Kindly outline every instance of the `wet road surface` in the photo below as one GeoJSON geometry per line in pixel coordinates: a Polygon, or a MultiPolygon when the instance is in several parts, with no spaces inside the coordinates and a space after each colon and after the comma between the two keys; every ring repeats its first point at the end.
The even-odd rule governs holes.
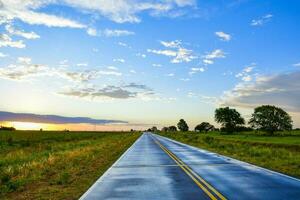
{"type": "Polygon", "coordinates": [[[80,199],[88,200],[117,199],[149,199],[153,200],[160,199],[166,200],[210,199],[280,199],[300,199],[300,180],[261,168],[214,153],[193,147],[156,135],[149,133],[144,133],[120,158],[104,175],[97,180],[94,184],[80,199]]]}

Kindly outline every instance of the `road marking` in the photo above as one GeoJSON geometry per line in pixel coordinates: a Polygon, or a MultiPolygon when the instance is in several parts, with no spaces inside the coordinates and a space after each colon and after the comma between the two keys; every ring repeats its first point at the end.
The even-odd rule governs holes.
{"type": "Polygon", "coordinates": [[[164,146],[156,139],[152,136],[152,138],[159,147],[176,162],[177,165],[191,178],[212,200],[216,200],[220,199],[222,200],[226,200],[226,198],[219,192],[209,184],[202,178],[189,167],[175,155],[169,150],[164,146]]]}

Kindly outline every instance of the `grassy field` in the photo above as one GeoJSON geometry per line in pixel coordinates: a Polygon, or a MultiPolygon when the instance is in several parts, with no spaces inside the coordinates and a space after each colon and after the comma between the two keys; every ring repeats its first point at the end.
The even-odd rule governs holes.
{"type": "Polygon", "coordinates": [[[82,193],[86,191],[97,178],[102,175],[123,152],[139,137],[140,133],[111,133],[89,132],[49,132],[27,131],[20,131],[10,132],[0,131],[0,199],[24,199],[28,200],[33,199],[78,199],[82,193]]]}
{"type": "Polygon", "coordinates": [[[218,132],[202,133],[189,132],[187,133],[178,132],[174,133],[168,132],[159,134],[184,143],[197,147],[209,150],[215,152],[260,166],[270,169],[299,178],[300,178],[300,131],[296,132],[292,132],[287,136],[280,135],[272,136],[259,135],[254,132],[249,132],[227,135],[223,135],[218,132]]]}

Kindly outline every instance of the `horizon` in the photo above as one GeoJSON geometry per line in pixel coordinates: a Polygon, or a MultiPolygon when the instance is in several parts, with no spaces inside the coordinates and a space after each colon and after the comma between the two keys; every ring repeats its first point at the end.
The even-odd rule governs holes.
{"type": "Polygon", "coordinates": [[[2,93],[0,111],[18,114],[31,114],[33,118],[29,121],[12,118],[0,118],[2,124],[13,125],[22,130],[34,129],[55,130],[118,130],[129,129],[142,130],[154,126],[161,127],[175,125],[181,118],[186,120],[191,129],[204,120],[215,125],[214,112],[216,108],[228,106],[237,110],[248,121],[255,107],[262,105],[274,105],[282,108],[292,116],[294,128],[300,127],[300,57],[298,53],[300,49],[300,25],[300,2],[260,1],[212,1],[208,2],[191,0],[149,1],[128,1],[124,0],[117,4],[107,2],[93,3],[89,1],[51,1],[33,0],[25,1],[15,0],[0,2],[0,89],[2,93]],[[54,115],[65,121],[45,121],[45,115],[54,115]],[[78,121],[72,118],[86,118],[78,121]]]}

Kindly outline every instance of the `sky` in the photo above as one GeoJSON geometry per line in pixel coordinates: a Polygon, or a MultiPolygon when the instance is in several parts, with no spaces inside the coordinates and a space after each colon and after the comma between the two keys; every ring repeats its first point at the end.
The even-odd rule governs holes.
{"type": "MultiPolygon", "coordinates": [[[[296,0],[283,1],[275,0],[213,0],[207,1],[183,0],[0,0],[0,111],[25,114],[34,114],[42,118],[46,115],[64,116],[69,118],[80,117],[103,120],[95,124],[85,121],[65,127],[76,129],[142,129],[152,126],[162,127],[176,124],[181,117],[186,120],[191,128],[204,121],[214,124],[214,110],[219,107],[228,106],[235,108],[248,120],[256,105],[269,104],[284,108],[293,117],[294,127],[300,127],[300,2],[296,0]]],[[[2,120],[15,126],[19,124],[12,119],[2,120]]],[[[29,128],[38,128],[43,126],[27,124],[29,128]]],[[[33,118],[30,122],[40,122],[33,118]]]]}

